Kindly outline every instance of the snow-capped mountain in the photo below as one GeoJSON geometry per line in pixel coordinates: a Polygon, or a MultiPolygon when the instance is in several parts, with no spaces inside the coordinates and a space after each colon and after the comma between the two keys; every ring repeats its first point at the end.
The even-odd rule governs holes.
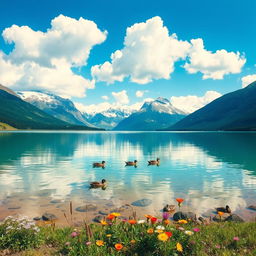
{"type": "Polygon", "coordinates": [[[126,118],[136,111],[136,110],[128,106],[115,106],[117,107],[110,106],[109,108],[99,112],[95,108],[95,112],[84,112],[83,114],[86,119],[93,125],[97,127],[109,130],[111,130],[120,122],[124,119],[126,118]]]}
{"type": "Polygon", "coordinates": [[[51,93],[38,91],[20,91],[16,93],[22,98],[20,99],[22,99],[49,114],[57,118],[72,124],[81,125],[85,125],[89,127],[95,127],[89,123],[83,115],[75,106],[71,100],[62,98],[62,97],[55,95],[51,93]]]}
{"type": "Polygon", "coordinates": [[[176,108],[172,105],[168,99],[162,98],[160,97],[155,100],[150,102],[145,102],[139,111],[135,112],[125,119],[120,122],[113,130],[155,130],[164,129],[184,118],[186,114],[182,111],[176,108]]]}
{"type": "Polygon", "coordinates": [[[145,102],[139,111],[141,112],[145,112],[147,111],[163,113],[170,114],[170,115],[174,114],[178,114],[185,115],[185,112],[182,111],[174,107],[168,99],[160,97],[159,96],[156,100],[148,102],[145,102]]]}

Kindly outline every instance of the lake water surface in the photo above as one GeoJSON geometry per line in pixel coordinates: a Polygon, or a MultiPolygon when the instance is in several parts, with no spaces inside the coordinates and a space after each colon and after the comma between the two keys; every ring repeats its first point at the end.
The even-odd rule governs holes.
{"type": "Polygon", "coordinates": [[[88,202],[118,206],[144,198],[151,199],[153,203],[146,208],[147,212],[159,212],[166,203],[174,204],[177,197],[185,198],[184,206],[200,214],[206,214],[212,211],[214,207],[228,204],[233,211],[251,218],[255,217],[255,212],[246,209],[247,205],[256,203],[256,133],[186,132],[43,132],[0,132],[0,207],[1,217],[18,212],[33,216],[42,213],[42,207],[53,207],[49,201],[57,199],[64,204],[53,205],[63,211],[65,202],[73,201],[77,205],[88,202]],[[104,178],[109,182],[106,190],[96,189],[90,190],[88,184],[92,181],[99,181],[104,178]],[[92,168],[92,162],[106,160],[106,169],[100,169],[92,168]],[[158,157],[162,160],[160,166],[148,166],[147,161],[158,157]],[[138,159],[138,167],[125,167],[124,161],[138,159]]]}

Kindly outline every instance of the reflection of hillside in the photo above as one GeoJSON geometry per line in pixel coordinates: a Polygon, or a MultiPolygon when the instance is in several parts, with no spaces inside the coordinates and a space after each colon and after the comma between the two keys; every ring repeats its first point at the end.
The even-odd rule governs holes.
{"type": "Polygon", "coordinates": [[[7,164],[13,161],[19,160],[22,156],[27,155],[33,154],[38,155],[48,154],[50,153],[52,157],[56,159],[59,157],[68,156],[72,156],[79,142],[82,138],[82,134],[54,133],[0,133],[0,144],[1,148],[0,161],[0,165],[7,164]]]}
{"type": "Polygon", "coordinates": [[[256,133],[177,133],[178,138],[181,142],[184,141],[188,143],[192,143],[194,145],[201,148],[203,150],[209,155],[213,156],[217,158],[217,160],[231,164],[239,165],[239,167],[252,171],[256,174],[256,164],[255,157],[252,153],[256,151],[256,133]]]}

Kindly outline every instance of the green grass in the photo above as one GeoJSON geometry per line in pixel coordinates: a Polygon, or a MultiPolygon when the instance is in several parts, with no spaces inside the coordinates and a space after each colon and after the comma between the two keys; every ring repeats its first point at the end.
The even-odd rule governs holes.
{"type": "Polygon", "coordinates": [[[7,249],[12,251],[14,255],[26,256],[55,255],[66,255],[77,256],[81,255],[106,256],[123,255],[132,256],[168,256],[172,255],[203,256],[223,256],[256,255],[256,223],[233,223],[227,222],[217,223],[213,223],[209,225],[199,225],[193,222],[185,224],[181,224],[173,222],[167,225],[162,223],[153,224],[149,222],[141,224],[137,223],[133,225],[127,222],[116,219],[113,223],[108,225],[94,224],[87,225],[74,229],[74,227],[56,228],[54,224],[40,227],[40,231],[35,233],[31,232],[26,229],[19,231],[18,236],[15,228],[12,232],[6,233],[6,227],[10,224],[1,224],[0,227],[0,252],[7,249]],[[161,241],[158,237],[159,233],[155,232],[159,225],[164,226],[164,232],[171,232],[172,236],[165,241],[161,241]],[[192,231],[196,228],[199,229],[191,235],[186,234],[185,230],[192,231]],[[177,250],[177,243],[182,244],[183,252],[177,250]],[[121,244],[123,247],[119,252],[115,247],[116,244],[121,244]],[[99,240],[104,242],[103,246],[96,245],[99,240]],[[23,232],[26,237],[20,240],[23,232]],[[149,229],[154,229],[153,233],[148,232],[149,229]],[[1,241],[6,241],[2,244],[1,241]]]}

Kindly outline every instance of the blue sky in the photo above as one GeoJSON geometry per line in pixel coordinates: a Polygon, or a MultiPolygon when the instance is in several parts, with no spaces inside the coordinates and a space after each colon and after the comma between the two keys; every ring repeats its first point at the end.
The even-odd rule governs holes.
{"type": "MultiPolygon", "coordinates": [[[[1,32],[15,24],[19,26],[29,26],[32,30],[45,32],[51,28],[51,21],[61,14],[77,20],[81,17],[87,20],[93,21],[101,32],[107,31],[105,40],[102,39],[90,46],[89,57],[84,59],[87,64],[74,65],[70,68],[73,72],[89,80],[93,79],[91,71],[91,67],[110,61],[111,54],[124,48],[124,38],[126,34],[126,29],[137,23],[147,24],[148,19],[159,16],[163,23],[163,27],[167,28],[170,36],[175,32],[179,40],[185,41],[191,44],[191,40],[199,38],[203,40],[205,50],[214,53],[223,49],[229,53],[240,54],[237,60],[246,59],[245,64],[237,63],[238,67],[225,67],[224,75],[219,79],[203,79],[202,67],[195,64],[200,56],[196,54],[192,68],[199,70],[191,74],[183,67],[187,61],[191,65],[190,53],[174,61],[174,70],[168,73],[172,78],[163,78],[159,75],[152,74],[152,81],[144,84],[131,81],[133,75],[122,66],[128,65],[130,72],[138,72],[131,69],[133,65],[129,56],[124,57],[121,61],[117,60],[116,68],[112,62],[112,67],[116,69],[118,74],[123,76],[121,82],[115,81],[107,86],[106,80],[101,82],[98,75],[94,88],[86,90],[86,97],[81,97],[78,93],[72,95],[72,99],[76,102],[87,104],[99,103],[105,101],[100,96],[109,96],[108,102],[115,102],[115,98],[112,93],[125,90],[131,104],[141,101],[145,98],[154,98],[161,96],[169,98],[173,96],[184,96],[191,95],[202,96],[208,91],[215,91],[221,94],[242,88],[242,77],[256,74],[255,28],[256,22],[254,17],[256,9],[256,2],[252,0],[228,0],[222,1],[218,0],[212,1],[198,0],[176,1],[160,0],[156,1],[132,0],[128,1],[112,0],[91,1],[79,0],[74,1],[58,0],[51,1],[17,0],[1,0],[0,17],[0,28],[1,32]],[[139,91],[146,91],[142,97],[138,98],[135,93],[139,91]],[[120,72],[118,65],[123,67],[120,72]]],[[[2,70],[7,69],[7,60],[17,67],[17,72],[21,72],[18,66],[27,61],[28,55],[23,53],[23,57],[9,56],[14,47],[17,33],[10,36],[13,43],[8,45],[1,36],[0,43],[0,50],[4,53],[5,65],[2,70]]],[[[27,79],[37,72],[32,72],[21,80],[8,77],[0,71],[0,83],[7,82],[9,87],[15,89],[32,89],[33,85],[26,87],[27,79]]],[[[35,89],[42,89],[45,82],[32,78],[35,84],[35,89]]],[[[33,38],[23,37],[19,40],[33,40],[33,38]]],[[[58,92],[57,86],[61,86],[56,83],[53,92],[58,92]]],[[[150,48],[153,54],[158,54],[158,52],[150,48]]],[[[135,56],[146,57],[136,52],[135,56]]],[[[222,67],[211,67],[211,71],[222,67]]],[[[105,70],[101,69],[101,77],[105,70]]],[[[22,72],[27,72],[24,66],[22,72]]],[[[74,86],[73,90],[80,91],[74,86]]],[[[161,49],[161,42],[157,47],[161,49]]],[[[216,56],[217,60],[223,56],[216,56]]],[[[155,40],[162,41],[161,37],[155,40]]],[[[140,70],[140,75],[145,71],[140,70]]],[[[71,90],[72,85],[67,85],[71,90]]],[[[120,104],[126,104],[125,100],[120,104]]],[[[250,77],[249,81],[255,77],[250,77]]],[[[225,57],[229,58],[228,53],[225,57]]],[[[145,73],[149,74],[148,69],[145,73]]],[[[46,88],[50,90],[51,86],[46,88]]],[[[42,61],[38,65],[42,65],[42,61]]]]}

